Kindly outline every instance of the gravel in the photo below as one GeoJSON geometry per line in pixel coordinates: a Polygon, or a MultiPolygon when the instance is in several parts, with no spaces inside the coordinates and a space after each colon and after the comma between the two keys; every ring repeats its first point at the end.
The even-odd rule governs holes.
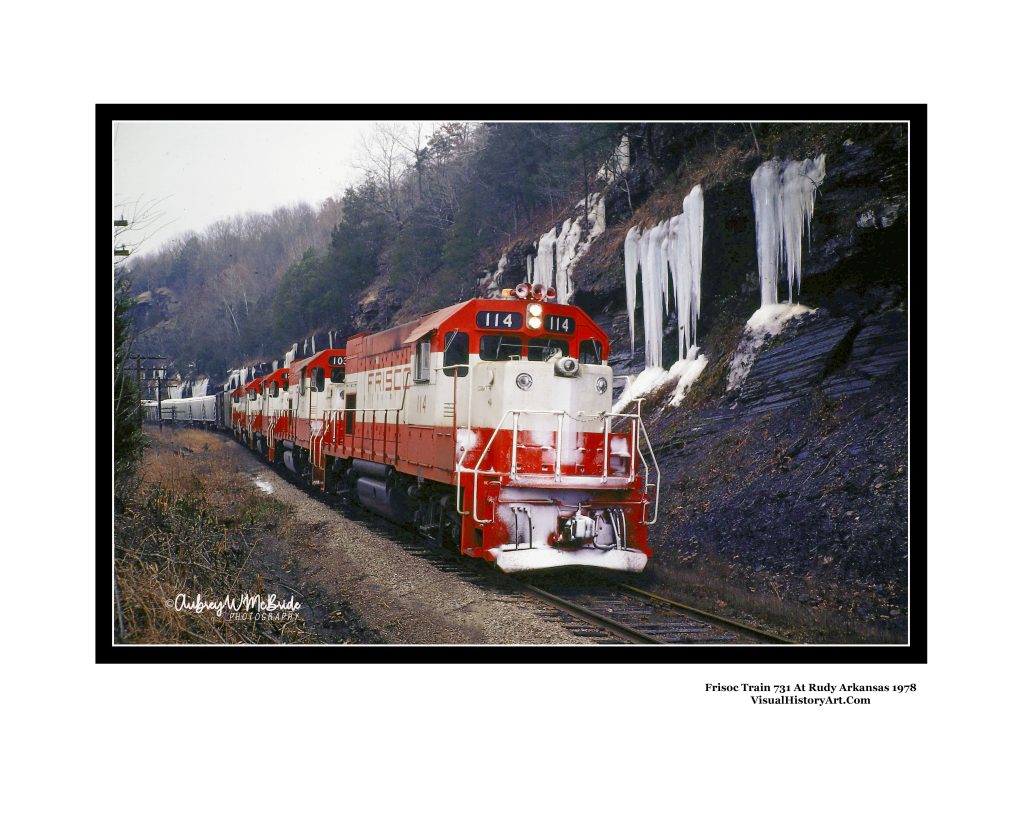
{"type": "Polygon", "coordinates": [[[541,616],[536,602],[500,589],[490,590],[439,569],[358,520],[351,520],[293,485],[259,462],[243,457],[238,471],[271,487],[275,499],[291,507],[292,523],[316,531],[310,538],[315,547],[288,550],[293,562],[289,572],[301,588],[313,586],[328,594],[344,598],[358,614],[388,644],[586,644],[591,641],[574,635],[560,625],[541,616]]]}

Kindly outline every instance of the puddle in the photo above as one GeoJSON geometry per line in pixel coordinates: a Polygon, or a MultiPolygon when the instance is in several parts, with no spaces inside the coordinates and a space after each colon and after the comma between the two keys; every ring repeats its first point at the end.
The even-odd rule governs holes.
{"type": "Polygon", "coordinates": [[[274,490],[272,485],[264,479],[257,477],[252,477],[255,484],[259,489],[268,494],[272,494],[274,490]]]}

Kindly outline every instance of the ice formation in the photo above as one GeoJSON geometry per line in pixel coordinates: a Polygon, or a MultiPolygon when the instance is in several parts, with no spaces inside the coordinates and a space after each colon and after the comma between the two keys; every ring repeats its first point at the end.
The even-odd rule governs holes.
{"type": "Polygon", "coordinates": [[[825,178],[825,154],[812,159],[780,161],[774,158],[758,167],[750,180],[755,216],[757,258],[761,289],[761,308],[752,315],[745,327],[743,336],[730,362],[727,390],[731,391],[739,388],[745,380],[759,351],[769,337],[778,335],[789,320],[799,315],[814,311],[793,303],[793,282],[799,295],[801,283],[803,239],[805,228],[809,234],[817,188],[825,178]],[[779,304],[777,295],[779,267],[785,265],[788,288],[788,303],[779,304]]]}
{"type": "Polygon", "coordinates": [[[704,370],[707,364],[707,358],[703,355],[697,355],[697,347],[691,347],[686,358],[681,359],[672,365],[668,373],[670,379],[677,379],[673,395],[669,402],[673,406],[680,406],[685,395],[688,390],[704,370]]]}
{"type": "Polygon", "coordinates": [[[556,289],[559,302],[567,304],[574,292],[573,272],[579,261],[587,251],[594,239],[606,230],[606,214],[604,197],[595,193],[576,204],[585,211],[582,216],[565,219],[560,229],[557,225],[538,239],[536,257],[527,257],[528,281],[556,289]],[[586,240],[581,242],[585,228],[586,240]]]}
{"type": "Polygon", "coordinates": [[[193,397],[205,397],[207,394],[207,390],[210,378],[204,377],[196,380],[193,386],[192,393],[193,397]]]}
{"type": "Polygon", "coordinates": [[[612,413],[620,413],[630,408],[631,404],[648,393],[657,389],[667,382],[670,376],[669,372],[659,367],[648,367],[629,381],[612,408],[612,413]]]}
{"type": "Polygon", "coordinates": [[[635,348],[636,276],[640,269],[645,347],[645,369],[626,386],[613,410],[619,412],[639,397],[672,381],[676,383],[672,403],[678,406],[686,392],[708,363],[695,346],[696,326],[700,310],[704,209],[702,188],[697,184],[684,199],[682,212],[644,232],[635,226],[627,232],[624,243],[627,309],[629,317],[631,349],[635,348]],[[667,372],[663,367],[664,317],[672,313],[673,301],[677,318],[680,358],[667,372]]]}
{"type": "MultiPolygon", "coordinates": [[[[555,288],[559,303],[568,303],[574,292],[573,272],[576,266],[587,251],[594,239],[606,231],[606,203],[603,193],[594,192],[577,202],[575,208],[577,215],[571,216],[539,237],[535,245],[537,255],[526,254],[526,281],[555,288]]],[[[492,296],[499,294],[501,276],[508,262],[507,255],[503,255],[495,272],[487,274],[481,282],[482,291],[492,296]]],[[[615,164],[619,172],[628,168],[628,139],[624,137],[609,163],[615,164]]],[[[597,175],[610,181],[612,177],[605,177],[600,170],[597,175]]]]}
{"type": "Polygon", "coordinates": [[[757,353],[770,337],[778,335],[789,320],[797,316],[814,312],[811,308],[797,304],[769,304],[758,309],[746,323],[743,335],[731,360],[727,386],[727,392],[739,388],[745,380],[752,366],[757,353]]]}
{"type": "Polygon", "coordinates": [[[534,266],[534,281],[548,287],[554,286],[555,246],[556,242],[557,228],[553,227],[550,231],[540,237],[537,244],[537,254],[534,266]]]}
{"type": "Polygon", "coordinates": [[[644,233],[641,239],[641,280],[644,307],[645,351],[645,360],[648,368],[662,366],[663,319],[664,314],[663,305],[667,283],[667,277],[663,272],[661,247],[667,230],[662,222],[644,233]]]}
{"type": "Polygon", "coordinates": [[[825,178],[825,154],[811,160],[787,160],[784,164],[773,158],[757,168],[751,179],[751,189],[755,213],[757,253],[762,306],[778,304],[777,291],[779,267],[784,261],[788,283],[788,301],[792,304],[794,279],[799,294],[801,280],[803,239],[805,226],[809,234],[817,188],[825,178]]]}
{"type": "Polygon", "coordinates": [[[636,278],[640,257],[640,230],[638,226],[633,226],[627,233],[624,244],[626,284],[626,294],[631,346],[631,353],[635,348],[635,316],[636,294],[636,278]]]}
{"type": "Polygon", "coordinates": [[[623,135],[619,144],[614,151],[611,157],[601,166],[597,173],[598,177],[607,181],[611,181],[617,176],[628,170],[630,166],[630,162],[629,139],[627,135],[623,135]]]}
{"type": "Polygon", "coordinates": [[[571,275],[571,267],[577,254],[581,236],[581,228],[579,220],[568,219],[563,223],[562,230],[555,245],[556,255],[556,265],[555,286],[559,300],[563,303],[567,303],[573,292],[573,285],[571,275]]]}
{"type": "Polygon", "coordinates": [[[496,296],[500,293],[501,287],[502,276],[507,266],[508,261],[507,254],[503,254],[498,263],[496,270],[492,273],[486,275],[481,284],[486,294],[492,297],[496,296]]]}
{"type": "Polygon", "coordinates": [[[673,285],[676,299],[680,350],[689,350],[696,340],[696,328],[700,310],[704,212],[703,192],[701,186],[696,186],[683,201],[683,212],[670,221],[670,259],[673,272],[673,285]]]}
{"type": "Polygon", "coordinates": [[[702,187],[697,184],[684,199],[682,212],[642,233],[635,225],[627,234],[624,244],[627,302],[629,316],[631,344],[635,345],[636,274],[638,265],[640,269],[645,343],[645,361],[647,368],[661,368],[664,316],[671,312],[670,294],[674,294],[680,351],[689,350],[695,341],[697,321],[700,309],[704,208],[702,187]]]}

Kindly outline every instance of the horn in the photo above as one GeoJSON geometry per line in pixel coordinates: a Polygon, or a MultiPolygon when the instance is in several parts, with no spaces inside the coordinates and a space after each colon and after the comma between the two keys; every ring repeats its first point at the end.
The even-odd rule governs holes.
{"type": "Polygon", "coordinates": [[[557,296],[557,293],[554,287],[547,287],[545,295],[547,300],[555,300],[557,296]]]}
{"type": "Polygon", "coordinates": [[[530,289],[529,285],[524,282],[516,286],[515,291],[516,296],[521,299],[525,299],[529,297],[530,289]]]}
{"type": "Polygon", "coordinates": [[[535,283],[532,287],[532,293],[533,297],[539,299],[543,297],[545,293],[545,289],[543,285],[539,283],[535,283]]]}

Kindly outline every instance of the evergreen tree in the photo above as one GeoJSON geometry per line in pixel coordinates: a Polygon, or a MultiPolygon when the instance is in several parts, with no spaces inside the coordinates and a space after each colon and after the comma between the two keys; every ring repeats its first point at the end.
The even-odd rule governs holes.
{"type": "Polygon", "coordinates": [[[122,497],[134,473],[145,447],[145,438],[141,428],[143,418],[138,381],[128,359],[131,348],[131,321],[129,312],[133,304],[130,284],[127,278],[122,276],[116,280],[114,295],[114,333],[113,342],[114,364],[114,441],[115,497],[122,497]]]}

